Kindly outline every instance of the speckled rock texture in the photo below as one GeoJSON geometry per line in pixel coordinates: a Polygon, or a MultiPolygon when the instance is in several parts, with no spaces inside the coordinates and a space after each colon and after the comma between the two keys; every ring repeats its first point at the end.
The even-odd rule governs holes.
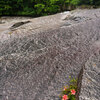
{"type": "MultiPolygon", "coordinates": [[[[80,22],[73,21],[72,19],[68,19],[70,20],[67,22],[71,21],[71,25],[69,26],[64,25],[66,24],[67,20],[61,21],[59,14],[58,14],[54,16],[52,16],[51,15],[49,19],[45,19],[48,17],[45,17],[33,20],[31,18],[31,23],[26,24],[17,29],[13,31],[13,33],[11,30],[4,32],[3,30],[0,34],[0,100],[59,100],[59,96],[61,92],[61,89],[64,85],[69,84],[69,76],[76,77],[77,77],[80,72],[80,71],[93,52],[93,46],[94,42],[99,40],[100,34],[100,18],[94,17],[93,15],[93,19],[80,22]],[[43,27],[40,29],[39,23],[37,26],[33,24],[37,20],[41,20],[41,27],[43,23],[43,27]],[[46,20],[48,22],[42,22],[42,21],[46,20]],[[34,30],[35,27],[39,29],[34,30]],[[53,17],[57,16],[57,18],[53,17]],[[57,19],[54,21],[52,20],[57,19]],[[11,34],[8,33],[12,32],[11,34]],[[50,26],[49,24],[50,21],[50,26]]],[[[100,9],[99,9],[92,11],[87,9],[87,13],[91,12],[90,14],[93,12],[95,13],[100,11],[100,9]]]]}
{"type": "Polygon", "coordinates": [[[100,54],[98,55],[94,55],[90,57],[88,61],[87,61],[83,70],[83,75],[81,85],[81,92],[80,90],[79,100],[99,100],[100,98],[100,54]]]}

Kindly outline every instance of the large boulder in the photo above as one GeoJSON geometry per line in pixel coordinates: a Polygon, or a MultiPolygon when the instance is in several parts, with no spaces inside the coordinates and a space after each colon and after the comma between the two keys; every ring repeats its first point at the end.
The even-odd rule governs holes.
{"type": "MultiPolygon", "coordinates": [[[[91,20],[89,20],[69,26],[61,27],[64,25],[60,24],[60,25],[56,27],[57,24],[51,24],[51,26],[47,29],[49,30],[37,31],[33,31],[28,28],[30,24],[32,30],[32,25],[34,25],[34,23],[26,24],[24,27],[24,25],[17,30],[17,34],[13,33],[9,35],[10,34],[5,34],[1,33],[0,36],[0,100],[58,100],[60,95],[61,89],[64,85],[69,84],[69,76],[76,77],[77,77],[85,63],[89,58],[93,52],[92,51],[92,44],[99,39],[100,35],[100,18],[94,18],[91,20]],[[26,27],[25,32],[21,29],[24,28],[26,27]]],[[[45,27],[46,29],[46,25],[44,25],[45,27]]],[[[51,18],[50,21],[52,22],[51,18]]],[[[43,20],[45,19],[44,17],[43,20]]]]}
{"type": "Polygon", "coordinates": [[[99,100],[100,96],[100,55],[92,55],[86,63],[83,69],[82,77],[81,84],[81,88],[79,96],[79,100],[99,100]]]}

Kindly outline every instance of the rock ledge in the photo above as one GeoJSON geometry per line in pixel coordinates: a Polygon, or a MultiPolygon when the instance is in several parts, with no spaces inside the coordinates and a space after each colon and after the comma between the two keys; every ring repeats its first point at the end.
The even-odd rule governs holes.
{"type": "Polygon", "coordinates": [[[86,63],[84,68],[83,69],[83,73],[80,75],[82,76],[81,87],[80,86],[81,89],[79,97],[79,100],[99,100],[100,98],[100,55],[93,55],[93,57],[92,55],[86,63]]]}

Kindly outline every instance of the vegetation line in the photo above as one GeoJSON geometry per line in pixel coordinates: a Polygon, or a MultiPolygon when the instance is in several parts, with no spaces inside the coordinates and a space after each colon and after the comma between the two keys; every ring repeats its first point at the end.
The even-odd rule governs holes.
{"type": "Polygon", "coordinates": [[[35,17],[48,15],[60,12],[67,10],[72,10],[80,6],[80,8],[85,8],[85,7],[87,8],[96,7],[100,6],[100,0],[0,0],[0,16],[13,16],[11,15],[16,16],[31,16],[35,17]]]}

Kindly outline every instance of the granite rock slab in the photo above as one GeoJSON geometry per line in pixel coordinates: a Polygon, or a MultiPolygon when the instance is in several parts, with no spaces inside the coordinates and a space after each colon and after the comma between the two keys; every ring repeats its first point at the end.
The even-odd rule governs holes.
{"type": "Polygon", "coordinates": [[[84,69],[83,70],[83,74],[81,84],[81,89],[79,97],[79,100],[99,100],[100,98],[100,55],[92,55],[86,63],[84,69]]]}
{"type": "Polygon", "coordinates": [[[24,30],[22,30],[22,28],[27,26],[31,24],[30,23],[25,26],[21,27],[17,30],[17,34],[11,34],[8,38],[8,34],[5,34],[4,37],[0,34],[0,46],[0,100],[59,100],[59,96],[64,85],[69,84],[69,76],[75,77],[75,78],[79,75],[80,71],[89,58],[93,52],[94,48],[91,46],[95,43],[94,42],[99,40],[100,38],[100,18],[93,18],[92,20],[88,20],[81,23],[75,24],[71,26],[67,27],[67,26],[63,27],[59,26],[55,28],[51,24],[52,27],[48,30],[42,31],[36,32],[38,31],[32,31],[28,29],[24,30]]]}

